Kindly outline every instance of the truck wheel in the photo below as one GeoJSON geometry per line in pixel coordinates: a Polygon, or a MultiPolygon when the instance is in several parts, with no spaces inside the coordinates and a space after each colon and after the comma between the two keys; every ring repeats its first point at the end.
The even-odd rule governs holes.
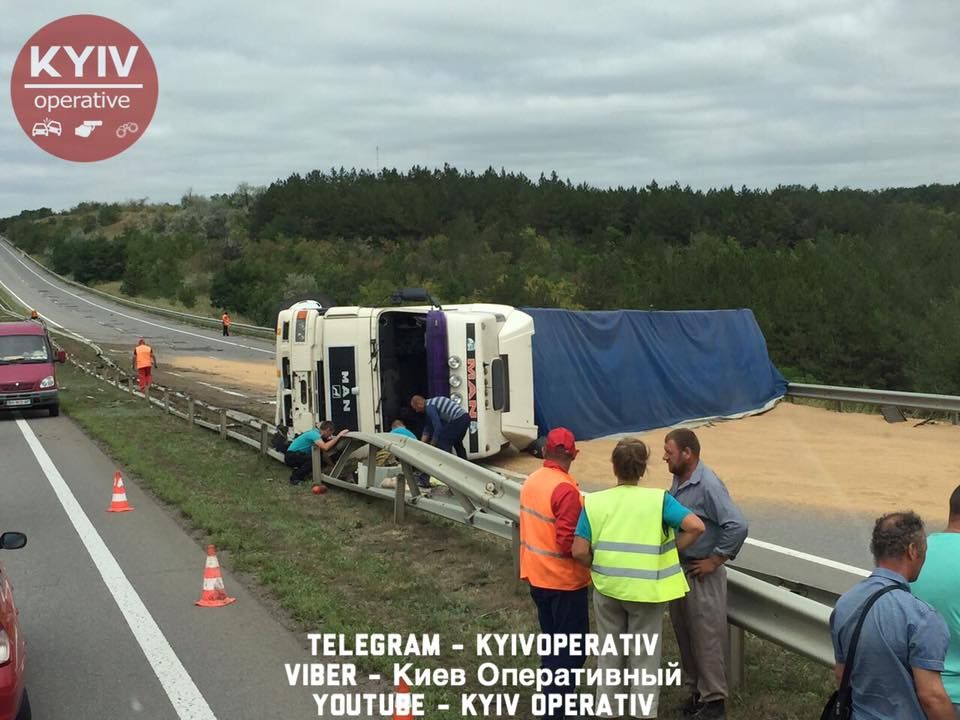
{"type": "Polygon", "coordinates": [[[49,406],[49,417],[55,417],[59,416],[60,408],[59,404],[49,406]]]}
{"type": "Polygon", "coordinates": [[[24,689],[19,712],[15,720],[31,720],[32,714],[28,694],[25,688],[24,689]]]}

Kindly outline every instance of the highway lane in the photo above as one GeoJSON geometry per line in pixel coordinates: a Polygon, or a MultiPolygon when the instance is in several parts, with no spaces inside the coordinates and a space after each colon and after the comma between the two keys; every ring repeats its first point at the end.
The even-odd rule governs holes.
{"type": "Polygon", "coordinates": [[[218,331],[198,327],[138,311],[62,283],[50,275],[39,270],[6,241],[0,241],[0,283],[23,302],[49,320],[98,343],[118,345],[132,348],[141,335],[157,348],[158,353],[209,355],[233,360],[272,363],[274,352],[272,343],[267,340],[238,336],[223,338],[218,331]]]}
{"type": "Polygon", "coordinates": [[[2,559],[13,582],[29,653],[28,687],[36,717],[54,720],[81,718],[224,719],[297,718],[317,717],[316,707],[306,687],[288,687],[283,663],[310,662],[303,638],[288,631],[228,572],[224,571],[226,589],[238,602],[225,608],[204,609],[193,606],[201,591],[205,552],[152,497],[128,482],[126,492],[135,512],[107,514],[115,465],[67,418],[28,417],[24,431],[9,412],[0,415],[0,436],[4,465],[0,480],[3,496],[0,529],[25,531],[30,541],[23,550],[3,553],[2,559]],[[63,478],[66,487],[127,580],[184,670],[178,676],[143,617],[135,623],[141,637],[136,639],[125,614],[132,602],[113,577],[109,585],[92,559],[98,555],[80,535],[60,498],[25,437],[33,434],[63,478]],[[191,698],[190,683],[209,708],[209,715],[191,698]]]}

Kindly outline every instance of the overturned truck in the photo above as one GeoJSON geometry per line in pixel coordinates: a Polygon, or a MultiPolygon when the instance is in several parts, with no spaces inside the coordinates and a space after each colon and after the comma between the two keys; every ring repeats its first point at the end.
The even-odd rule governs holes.
{"type": "MultiPolygon", "coordinates": [[[[445,395],[464,406],[472,419],[464,445],[470,459],[488,458],[510,444],[522,451],[552,428],[563,424],[581,440],[660,428],[686,422],[754,413],[769,408],[786,393],[787,383],[769,359],[765,340],[750,309],[699,311],[573,311],[472,303],[441,307],[430,299],[431,305],[391,307],[322,307],[316,302],[301,302],[279,313],[277,328],[277,424],[291,435],[308,430],[317,420],[330,419],[340,428],[383,433],[398,418],[418,433],[423,419],[408,408],[412,395],[445,395]]],[[[429,297],[422,291],[398,295],[397,300],[429,297]]]]}

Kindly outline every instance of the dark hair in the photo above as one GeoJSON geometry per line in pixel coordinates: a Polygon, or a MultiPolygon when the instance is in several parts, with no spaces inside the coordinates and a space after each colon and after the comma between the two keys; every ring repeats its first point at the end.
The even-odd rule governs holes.
{"type": "Polygon", "coordinates": [[[547,460],[551,460],[563,463],[572,462],[575,456],[571,455],[564,446],[559,446],[548,450],[549,449],[544,448],[543,453],[543,458],[547,460]]]}
{"type": "Polygon", "coordinates": [[[649,451],[646,445],[642,440],[632,437],[627,437],[620,440],[613,450],[611,457],[615,474],[619,480],[628,481],[635,481],[644,475],[649,457],[649,451]]]}
{"type": "Polygon", "coordinates": [[[876,520],[870,546],[875,561],[886,559],[895,559],[903,557],[911,543],[920,543],[925,536],[923,520],[913,511],[904,511],[885,514],[876,520]]]}
{"type": "Polygon", "coordinates": [[[700,444],[696,435],[692,430],[685,428],[680,428],[669,431],[664,441],[673,441],[681,452],[688,448],[694,456],[699,457],[700,451],[700,444]]]}
{"type": "Polygon", "coordinates": [[[960,485],[958,485],[950,496],[949,507],[949,512],[951,517],[960,516],[960,485]]]}
{"type": "Polygon", "coordinates": [[[333,422],[328,420],[324,420],[318,426],[321,431],[327,430],[332,431],[336,428],[333,422]]]}

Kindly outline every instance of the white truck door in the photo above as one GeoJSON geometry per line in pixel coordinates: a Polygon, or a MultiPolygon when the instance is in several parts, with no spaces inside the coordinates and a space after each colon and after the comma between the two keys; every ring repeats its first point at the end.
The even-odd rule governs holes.
{"type": "Polygon", "coordinates": [[[325,317],[324,328],[325,364],[329,394],[328,399],[329,416],[338,430],[345,429],[367,432],[374,432],[374,394],[371,355],[371,312],[369,308],[350,307],[346,308],[331,308],[325,317]]]}

